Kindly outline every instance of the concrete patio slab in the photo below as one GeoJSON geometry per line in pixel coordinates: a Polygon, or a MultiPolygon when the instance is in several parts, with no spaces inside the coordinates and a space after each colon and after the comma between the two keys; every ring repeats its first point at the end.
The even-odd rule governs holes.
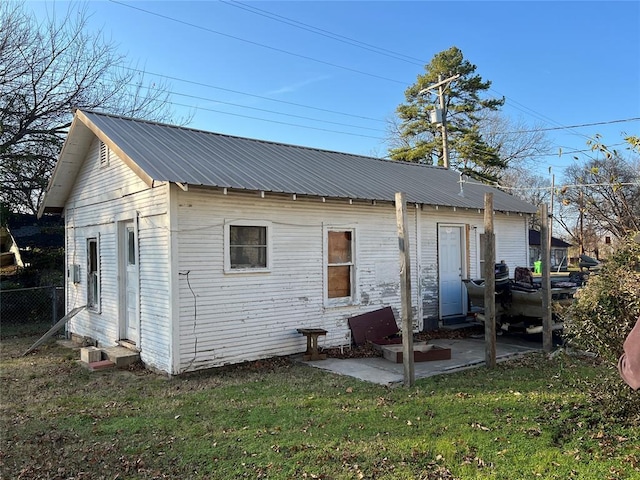
{"type": "MultiPolygon", "coordinates": [[[[302,356],[296,356],[295,359],[315,368],[326,370],[337,374],[349,376],[373,383],[385,385],[391,385],[404,382],[404,367],[402,363],[394,363],[382,357],[341,359],[337,358],[329,358],[319,361],[302,361],[302,356]]],[[[482,338],[459,338],[455,339],[436,339],[428,341],[435,345],[451,349],[451,359],[421,362],[414,363],[416,379],[429,377],[480,366],[485,364],[485,344],[482,338]]],[[[496,347],[496,358],[498,362],[536,351],[541,351],[541,343],[521,341],[517,338],[499,338],[496,347]]]]}

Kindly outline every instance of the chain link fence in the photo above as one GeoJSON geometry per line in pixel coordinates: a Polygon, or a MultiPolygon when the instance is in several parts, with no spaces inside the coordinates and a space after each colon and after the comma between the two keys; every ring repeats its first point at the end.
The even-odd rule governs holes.
{"type": "Polygon", "coordinates": [[[54,324],[63,317],[65,312],[64,287],[60,286],[47,286],[43,287],[7,289],[0,290],[0,319],[3,326],[12,325],[21,325],[49,323],[54,324]]]}

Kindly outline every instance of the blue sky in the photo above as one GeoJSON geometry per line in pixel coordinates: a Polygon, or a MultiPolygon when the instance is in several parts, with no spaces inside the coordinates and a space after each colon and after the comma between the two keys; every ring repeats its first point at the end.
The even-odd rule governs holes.
{"type": "MultiPolygon", "coordinates": [[[[404,99],[404,90],[415,81],[435,54],[456,45],[484,79],[493,81],[489,95],[506,98],[503,114],[528,125],[551,129],[546,133],[553,146],[548,156],[537,159],[539,172],[546,175],[550,165],[557,177],[573,161],[570,153],[558,158],[558,151],[585,150],[587,138],[599,132],[610,146],[621,143],[623,133],[640,135],[640,120],[616,122],[640,117],[640,1],[572,2],[539,1],[495,2],[277,1],[243,2],[219,1],[176,2],[168,1],[101,0],[88,2],[91,29],[102,30],[138,68],[146,70],[146,79],[169,81],[176,115],[193,115],[190,127],[247,137],[374,156],[386,156],[387,122],[404,99]],[[558,128],[592,123],[600,125],[567,129],[558,128]]],[[[27,3],[41,18],[54,9],[59,13],[67,9],[67,2],[35,1],[27,3]]]]}

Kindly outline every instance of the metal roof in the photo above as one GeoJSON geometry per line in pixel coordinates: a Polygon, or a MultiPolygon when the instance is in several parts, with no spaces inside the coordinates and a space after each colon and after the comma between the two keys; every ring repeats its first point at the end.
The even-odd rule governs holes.
{"type": "MultiPolygon", "coordinates": [[[[130,166],[148,180],[174,182],[183,184],[326,197],[387,201],[394,201],[396,192],[404,191],[408,203],[484,209],[484,192],[494,193],[494,210],[529,213],[536,212],[536,207],[497,189],[467,179],[460,189],[460,177],[457,172],[439,167],[428,166],[233,136],[176,126],[86,111],[77,111],[74,125],[79,120],[122,156],[126,157],[130,166]]],[[[74,129],[82,130],[81,126],[72,126],[59,161],[64,161],[66,143],[73,143],[74,129]]],[[[57,183],[53,177],[49,189],[57,183]]],[[[61,196],[48,192],[59,200],[61,196]]],[[[63,205],[47,205],[58,208],[63,205]]]]}

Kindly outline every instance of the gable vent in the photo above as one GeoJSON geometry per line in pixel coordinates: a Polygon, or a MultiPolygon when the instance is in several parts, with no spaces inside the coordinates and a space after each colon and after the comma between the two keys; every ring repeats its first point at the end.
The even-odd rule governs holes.
{"type": "Polygon", "coordinates": [[[101,140],[100,144],[99,153],[100,167],[105,167],[109,165],[109,149],[107,145],[103,142],[101,140]]]}

